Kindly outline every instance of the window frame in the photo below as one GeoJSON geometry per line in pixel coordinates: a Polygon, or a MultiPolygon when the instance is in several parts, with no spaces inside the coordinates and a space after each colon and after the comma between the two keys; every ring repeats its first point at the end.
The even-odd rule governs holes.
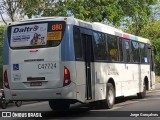
{"type": "Polygon", "coordinates": [[[80,30],[80,27],[78,26],[73,26],[73,35],[74,49],[75,57],[76,61],[84,61],[84,53],[83,55],[84,51],[83,48],[82,38],[80,30]],[[75,40],[74,36],[75,36],[74,32],[74,28],[77,28],[79,30],[79,34],[78,37],[79,35],[79,40],[80,42],[78,43],[81,43],[81,58],[77,58],[76,55],[76,48],[78,47],[75,47],[75,40]]]}
{"type": "MultiPolygon", "coordinates": [[[[132,62],[135,63],[141,63],[140,60],[141,55],[140,52],[140,42],[133,40],[132,39],[130,45],[131,43],[131,50],[132,62]],[[134,61],[134,56],[135,58],[133,49],[134,45],[133,47],[133,42],[138,44],[138,50],[139,54],[138,52],[138,58],[136,58],[136,60],[139,59],[137,60],[139,61],[134,61]]],[[[136,55],[136,57],[137,57],[137,56],[136,55]]]]}

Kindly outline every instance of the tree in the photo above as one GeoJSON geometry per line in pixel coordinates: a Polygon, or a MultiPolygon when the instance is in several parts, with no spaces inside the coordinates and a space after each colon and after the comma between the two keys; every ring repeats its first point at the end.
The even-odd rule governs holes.
{"type": "MultiPolygon", "coordinates": [[[[3,40],[3,37],[4,37],[4,30],[5,30],[5,26],[0,26],[0,43],[2,43],[3,40]]],[[[1,45],[1,44],[0,45],[1,45]]],[[[0,46],[1,47],[1,46],[0,46]]]]}
{"type": "Polygon", "coordinates": [[[33,16],[35,17],[38,16],[73,16],[80,19],[92,22],[92,21],[103,22],[111,24],[115,26],[119,26],[125,18],[129,18],[125,20],[131,20],[130,24],[127,22],[124,23],[128,23],[124,25],[129,25],[129,29],[132,28],[136,28],[132,30],[135,33],[139,33],[138,31],[140,30],[147,21],[147,17],[150,15],[152,10],[150,5],[152,5],[156,4],[157,0],[92,0],[92,2],[89,0],[2,0],[4,4],[3,3],[3,8],[5,8],[6,12],[10,17],[13,22],[16,17],[14,16],[20,16],[23,18],[25,15],[30,18],[33,16]]]}
{"type": "Polygon", "coordinates": [[[149,22],[143,29],[139,34],[142,36],[143,36],[151,40],[152,43],[156,50],[155,58],[156,72],[157,75],[160,75],[160,20],[154,20],[156,21],[149,22]]]}
{"type": "Polygon", "coordinates": [[[58,0],[60,1],[54,3],[54,8],[50,9],[46,8],[47,9],[42,12],[42,16],[73,16],[80,19],[88,21],[106,22],[111,24],[115,26],[118,26],[123,23],[122,22],[126,24],[122,24],[128,27],[128,30],[132,30],[130,32],[137,34],[139,33],[139,32],[148,21],[148,17],[151,15],[152,11],[152,6],[150,5],[155,5],[157,2],[157,0],[92,0],[92,2],[89,0],[76,0],[78,1],[72,0],[58,0]],[[125,19],[125,23],[124,21],[125,19]]]}
{"type": "Polygon", "coordinates": [[[51,9],[55,8],[54,7],[55,0],[18,0],[20,10],[20,14],[23,16],[25,16],[25,15],[30,18],[33,16],[41,16],[42,13],[46,10],[50,8],[51,9]]]}
{"type": "MultiPolygon", "coordinates": [[[[44,10],[40,8],[44,7],[46,6],[44,6],[46,2],[44,1],[46,0],[40,0],[42,1],[36,0],[1,0],[0,5],[0,14],[2,19],[5,24],[7,24],[4,17],[3,18],[3,14],[5,14],[10,18],[11,22],[15,22],[14,21],[19,19],[24,18],[25,14],[28,17],[32,17],[32,15],[38,15],[44,10]]],[[[52,0],[47,0],[50,1],[52,0]]]]}
{"type": "Polygon", "coordinates": [[[119,5],[118,7],[118,1],[120,0],[92,0],[92,2],[89,0],[76,0],[78,1],[72,0],[59,0],[59,1],[55,3],[54,8],[50,9],[47,9],[42,12],[42,16],[73,16],[80,19],[92,22],[92,21],[103,22],[108,22],[113,24],[114,25],[120,24],[119,23],[120,20],[123,16],[123,12],[120,7],[119,5]]]}
{"type": "Polygon", "coordinates": [[[5,26],[0,26],[0,89],[2,87],[3,73],[3,69],[2,66],[3,68],[2,61],[2,50],[3,42],[4,34],[5,26]]]}
{"type": "Polygon", "coordinates": [[[2,20],[3,20],[5,24],[7,24],[4,19],[2,14],[5,13],[8,15],[12,22],[14,21],[16,16],[15,17],[16,12],[18,9],[18,4],[16,3],[19,3],[15,0],[3,0],[0,2],[1,6],[0,4],[1,10],[1,12],[0,12],[2,20]]]}
{"type": "Polygon", "coordinates": [[[125,17],[126,15],[125,20],[123,26],[127,26],[127,32],[137,35],[139,35],[140,32],[149,21],[153,11],[153,5],[156,5],[158,1],[156,0],[121,0],[120,4],[122,9],[123,9],[124,13],[125,17]]]}

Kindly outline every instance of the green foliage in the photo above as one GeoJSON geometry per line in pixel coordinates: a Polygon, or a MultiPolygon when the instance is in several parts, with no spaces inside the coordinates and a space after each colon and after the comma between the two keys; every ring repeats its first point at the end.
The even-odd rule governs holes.
{"type": "Polygon", "coordinates": [[[139,34],[144,27],[146,25],[147,25],[150,20],[150,15],[151,17],[153,10],[152,12],[153,8],[152,10],[153,5],[156,5],[157,4],[157,0],[121,0],[121,3],[120,1],[123,10],[124,12],[124,14],[127,18],[122,22],[124,23],[123,26],[127,26],[127,32],[137,35],[139,35],[139,34]]]}
{"type": "Polygon", "coordinates": [[[156,53],[155,58],[155,62],[156,74],[159,75],[160,75],[160,38],[158,39],[154,42],[154,46],[155,46],[157,52],[156,53]]]}
{"type": "Polygon", "coordinates": [[[151,40],[152,43],[156,50],[155,60],[156,70],[156,74],[159,75],[160,75],[160,20],[155,20],[157,21],[153,21],[147,24],[139,34],[142,36],[147,38],[151,40]]]}
{"type": "MultiPolygon", "coordinates": [[[[45,16],[73,16],[75,17],[83,20],[92,22],[92,21],[108,23],[113,25],[115,26],[119,26],[123,22],[125,26],[127,26],[131,33],[135,33],[137,35],[139,32],[148,21],[148,16],[150,16],[152,12],[152,10],[151,5],[155,5],[156,4],[158,0],[91,0],[40,0],[15,0],[14,2],[16,3],[16,7],[12,7],[16,10],[11,12],[15,14],[15,11],[22,17],[26,15],[30,18],[34,16],[34,17],[45,16]]],[[[8,11],[11,9],[7,9],[7,13],[9,13],[12,11],[8,11]]]]}
{"type": "Polygon", "coordinates": [[[155,5],[157,2],[157,0],[92,0],[92,2],[89,0],[60,0],[57,2],[55,2],[54,7],[48,7],[43,11],[42,12],[42,16],[73,16],[80,19],[87,21],[91,21],[105,22],[110,23],[115,26],[119,26],[122,22],[122,20],[126,26],[127,24],[129,29],[132,28],[132,31],[130,32],[138,34],[141,29],[148,21],[148,16],[150,16],[152,12],[152,10],[151,5],[155,5]],[[124,22],[124,19],[127,20],[124,22]],[[130,21],[130,25],[129,23],[128,21],[130,21]]]}
{"type": "Polygon", "coordinates": [[[49,2],[53,2],[55,0],[46,0],[48,1],[44,0],[17,0],[19,9],[20,11],[21,16],[23,13],[23,16],[26,15],[30,18],[33,16],[37,16],[41,14],[41,12],[45,10],[45,7],[46,9],[48,5],[49,7],[49,2]]]}
{"type": "Polygon", "coordinates": [[[160,20],[156,20],[151,22],[150,22],[145,26],[144,27],[142,31],[141,29],[141,32],[139,34],[152,40],[153,44],[154,42],[155,41],[160,38],[160,20]]]}
{"type": "Polygon", "coordinates": [[[4,34],[5,26],[0,26],[0,88],[2,88],[2,83],[3,75],[3,71],[2,58],[2,52],[3,42],[4,34]]]}
{"type": "Polygon", "coordinates": [[[59,0],[56,4],[55,2],[55,7],[51,9],[47,9],[42,12],[42,16],[73,16],[79,19],[92,22],[93,21],[100,21],[107,22],[105,21],[115,24],[113,25],[119,24],[120,19],[123,17],[123,12],[118,4],[118,0],[92,0],[92,2],[89,0],[76,0],[78,1],[72,0],[59,0]]]}
{"type": "Polygon", "coordinates": [[[0,46],[1,48],[3,41],[2,43],[4,35],[5,26],[0,26],[0,46]]]}

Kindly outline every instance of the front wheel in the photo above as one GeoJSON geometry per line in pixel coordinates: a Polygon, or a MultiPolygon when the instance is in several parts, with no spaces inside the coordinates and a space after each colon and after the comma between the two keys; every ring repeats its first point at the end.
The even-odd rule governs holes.
{"type": "Polygon", "coordinates": [[[102,102],[105,107],[105,108],[110,109],[113,107],[115,100],[115,90],[112,84],[111,83],[107,83],[106,94],[106,99],[103,101],[102,102]]]}
{"type": "Polygon", "coordinates": [[[146,94],[146,87],[147,87],[145,83],[143,83],[143,91],[139,93],[137,93],[137,97],[140,99],[141,99],[145,98],[146,94]]]}

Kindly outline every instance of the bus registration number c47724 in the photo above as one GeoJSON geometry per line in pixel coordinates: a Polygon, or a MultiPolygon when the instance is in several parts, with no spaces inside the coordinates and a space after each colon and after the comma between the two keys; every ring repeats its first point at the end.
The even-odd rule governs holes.
{"type": "Polygon", "coordinates": [[[56,68],[56,63],[45,63],[41,64],[38,64],[38,69],[52,69],[56,68]]]}

